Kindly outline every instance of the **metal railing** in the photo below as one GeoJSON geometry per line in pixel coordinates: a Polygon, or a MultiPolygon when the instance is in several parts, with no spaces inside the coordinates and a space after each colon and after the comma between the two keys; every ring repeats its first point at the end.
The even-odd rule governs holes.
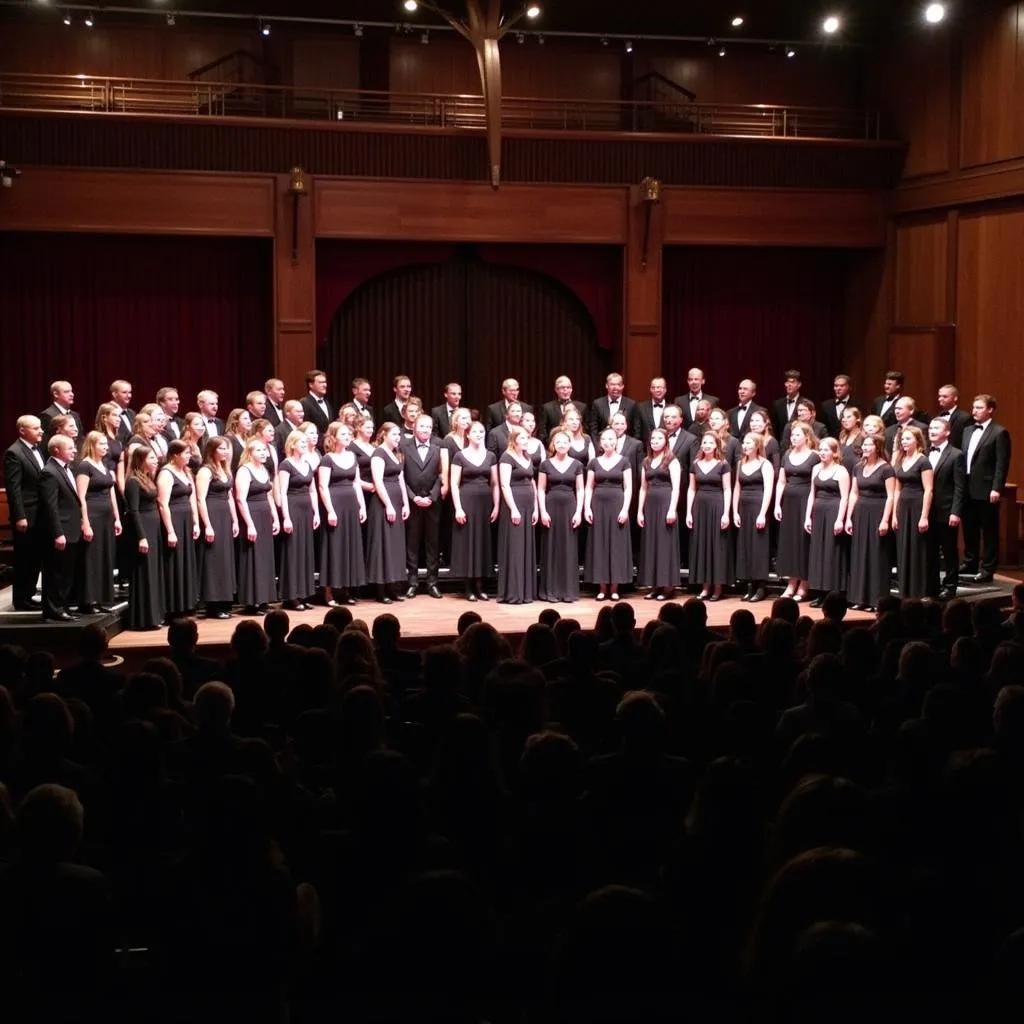
{"type": "MultiPolygon", "coordinates": [[[[350,122],[436,129],[483,129],[487,121],[483,97],[470,95],[411,94],[358,90],[317,89],[232,82],[172,81],[107,77],[0,74],[0,109],[129,114],[159,114],[198,117],[271,118],[323,122],[350,122]]],[[[791,106],[673,103],[660,96],[657,100],[618,101],[504,97],[501,116],[506,129],[589,132],[594,131],[663,133],[680,135],[877,140],[883,138],[879,114],[869,111],[791,106]]]]}

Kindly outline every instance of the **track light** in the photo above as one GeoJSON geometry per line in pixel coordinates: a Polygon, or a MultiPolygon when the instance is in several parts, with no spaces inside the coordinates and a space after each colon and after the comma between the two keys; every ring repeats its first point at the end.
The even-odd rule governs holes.
{"type": "Polygon", "coordinates": [[[718,49],[718,56],[721,57],[725,57],[727,52],[725,47],[724,46],[718,49]]]}
{"type": "Polygon", "coordinates": [[[831,35],[837,33],[841,26],[840,18],[834,15],[830,15],[823,20],[822,27],[823,33],[831,35]]]}
{"type": "Polygon", "coordinates": [[[744,23],[744,18],[741,16],[737,16],[731,19],[731,24],[733,28],[737,28],[741,27],[744,23]]]}
{"type": "Polygon", "coordinates": [[[625,43],[625,52],[630,55],[633,51],[633,44],[631,40],[627,40],[625,43]]]}
{"type": "Polygon", "coordinates": [[[417,0],[405,0],[404,7],[407,12],[412,13],[416,11],[418,7],[417,0]]]}
{"type": "Polygon", "coordinates": [[[362,38],[364,33],[362,25],[357,22],[353,27],[354,36],[357,38],[362,38]]]}
{"type": "Polygon", "coordinates": [[[796,51],[791,45],[787,45],[785,49],[785,56],[788,58],[792,58],[796,56],[796,51]]]}
{"type": "Polygon", "coordinates": [[[946,13],[946,8],[944,3],[931,3],[925,8],[924,15],[925,20],[930,24],[937,24],[944,20],[946,13]]]}
{"type": "Polygon", "coordinates": [[[545,45],[545,40],[544,36],[539,34],[537,38],[538,45],[542,46],[545,45]]]}
{"type": "Polygon", "coordinates": [[[84,20],[85,27],[92,28],[95,22],[93,12],[90,11],[86,13],[84,20]]]}
{"type": "Polygon", "coordinates": [[[169,12],[166,16],[166,24],[171,27],[175,26],[176,22],[176,17],[173,12],[169,12]]]}
{"type": "Polygon", "coordinates": [[[428,45],[430,41],[429,32],[428,30],[424,30],[422,34],[420,40],[422,45],[428,45]]]}
{"type": "Polygon", "coordinates": [[[259,31],[262,36],[267,37],[271,35],[271,26],[269,22],[264,22],[261,18],[259,21],[259,31]]]}
{"type": "Polygon", "coordinates": [[[601,37],[600,41],[601,45],[607,47],[609,44],[609,39],[606,37],[601,37]]]}
{"type": "Polygon", "coordinates": [[[516,40],[518,44],[522,45],[525,41],[525,34],[521,31],[516,33],[516,40]]]}
{"type": "Polygon", "coordinates": [[[63,19],[63,24],[66,26],[72,26],[72,18],[70,12],[65,12],[63,19]]]}
{"type": "Polygon", "coordinates": [[[539,5],[535,3],[531,3],[526,8],[526,16],[531,19],[535,19],[541,15],[541,9],[539,5]]]}

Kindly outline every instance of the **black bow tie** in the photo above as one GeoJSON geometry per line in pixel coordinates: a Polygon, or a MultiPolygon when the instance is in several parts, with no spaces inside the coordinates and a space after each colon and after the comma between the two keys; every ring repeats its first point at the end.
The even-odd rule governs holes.
{"type": "Polygon", "coordinates": [[[742,413],[747,411],[748,407],[747,405],[740,405],[738,411],[742,413]]]}
{"type": "Polygon", "coordinates": [[[663,408],[665,404],[664,402],[653,402],[652,404],[654,408],[663,408]]]}
{"type": "Polygon", "coordinates": [[[941,448],[938,446],[931,446],[929,449],[929,453],[936,453],[941,452],[941,448]]]}

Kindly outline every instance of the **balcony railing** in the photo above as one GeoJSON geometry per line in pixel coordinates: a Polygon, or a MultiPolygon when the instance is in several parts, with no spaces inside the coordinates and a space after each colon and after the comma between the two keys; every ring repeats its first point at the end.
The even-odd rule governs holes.
{"type": "MultiPolygon", "coordinates": [[[[436,129],[481,130],[486,124],[484,98],[472,95],[408,94],[355,90],[316,89],[231,82],[173,81],[103,77],[0,74],[0,109],[118,114],[145,114],[208,118],[247,118],[350,123],[436,129]]],[[[583,100],[503,97],[502,124],[507,129],[585,132],[665,133],[682,135],[849,140],[880,140],[883,135],[879,116],[876,112],[794,106],[703,104],[663,98],[628,101],[583,100]]]]}

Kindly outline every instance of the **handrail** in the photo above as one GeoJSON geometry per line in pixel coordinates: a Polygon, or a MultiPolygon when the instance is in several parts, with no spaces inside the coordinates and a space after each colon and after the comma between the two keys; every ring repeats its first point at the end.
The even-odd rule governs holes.
{"type": "Polygon", "coordinates": [[[678,83],[659,72],[651,71],[634,79],[633,83],[634,97],[637,86],[648,82],[655,81],[670,88],[672,90],[686,96],[692,102],[697,100],[697,94],[682,86],[678,83]]]}
{"type": "MultiPolygon", "coordinates": [[[[482,96],[312,88],[239,82],[161,80],[100,76],[63,76],[32,74],[0,74],[0,109],[47,111],[246,118],[401,125],[406,127],[481,130],[486,126],[486,108],[482,96]]],[[[870,111],[767,104],[703,104],[665,99],[635,101],[512,97],[502,99],[502,122],[506,128],[564,131],[606,131],[754,137],[881,140],[880,115],[870,111]]]]}

